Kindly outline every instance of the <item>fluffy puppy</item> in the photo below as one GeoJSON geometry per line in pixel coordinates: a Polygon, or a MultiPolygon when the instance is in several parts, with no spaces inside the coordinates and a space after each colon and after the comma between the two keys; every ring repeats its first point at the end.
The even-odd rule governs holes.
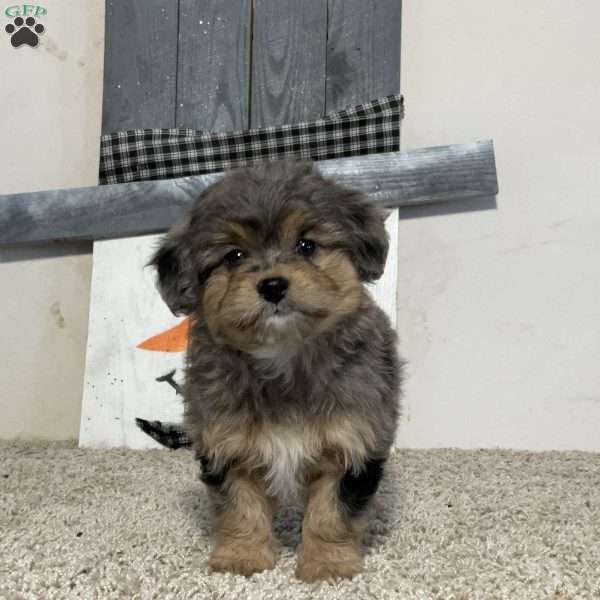
{"type": "Polygon", "coordinates": [[[377,489],[394,436],[397,421],[400,369],[394,333],[386,317],[362,285],[381,277],[388,247],[383,215],[360,194],[323,178],[310,163],[280,161],[232,171],[202,194],[183,220],[168,233],[151,261],[158,271],[158,288],[172,312],[192,317],[184,391],[186,428],[202,465],[202,477],[214,504],[216,541],[209,564],[213,570],[249,574],[275,566],[275,547],[272,529],[273,513],[279,503],[299,499],[305,503],[301,546],[298,550],[297,575],[305,581],[352,576],[362,569],[361,538],[366,525],[366,509],[377,489]]]}

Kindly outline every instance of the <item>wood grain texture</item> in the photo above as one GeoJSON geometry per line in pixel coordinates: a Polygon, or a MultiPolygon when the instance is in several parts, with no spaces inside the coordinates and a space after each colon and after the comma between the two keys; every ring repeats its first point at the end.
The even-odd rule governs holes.
{"type": "Polygon", "coordinates": [[[176,126],[218,132],[242,129],[249,127],[248,119],[250,63],[251,0],[180,0],[179,35],[176,117],[176,126]]]}
{"type": "Polygon", "coordinates": [[[326,112],[338,110],[380,97],[400,93],[400,56],[401,0],[328,0],[328,30],[326,80],[326,112]]]}
{"type": "Polygon", "coordinates": [[[103,117],[102,132],[107,133],[119,130],[133,128],[174,127],[175,121],[178,9],[178,1],[165,2],[161,0],[130,0],[126,2],[110,0],[106,3],[105,23],[106,27],[103,117]]]}
{"type": "MultiPolygon", "coordinates": [[[[179,179],[143,182],[0,196],[0,244],[38,242],[60,239],[105,239],[164,231],[172,225],[183,209],[197,197],[200,192],[220,178],[221,173],[179,179]]],[[[344,185],[364,191],[372,202],[391,208],[480,197],[493,196],[498,190],[493,145],[491,141],[429,148],[409,151],[330,160],[316,163],[322,173],[344,185]]]]}
{"type": "Polygon", "coordinates": [[[330,177],[343,184],[364,191],[372,202],[391,208],[450,201],[477,197],[492,196],[498,193],[498,187],[493,144],[490,140],[476,143],[434,147],[401,152],[375,154],[363,158],[353,157],[318,162],[319,168],[323,175],[330,177]]]}
{"type": "Polygon", "coordinates": [[[323,116],[325,108],[326,45],[327,27],[327,2],[322,0],[255,0],[254,19],[251,112],[251,127],[261,127],[308,121],[323,116]]]}

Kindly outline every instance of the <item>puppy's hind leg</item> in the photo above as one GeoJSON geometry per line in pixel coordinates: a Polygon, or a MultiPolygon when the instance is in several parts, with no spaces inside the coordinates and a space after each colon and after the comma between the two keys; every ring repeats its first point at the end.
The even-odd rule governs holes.
{"type": "Polygon", "coordinates": [[[220,485],[211,487],[210,492],[216,516],[216,535],[215,546],[209,561],[210,568],[214,571],[226,571],[247,576],[274,567],[275,563],[274,541],[272,529],[273,510],[272,504],[266,495],[260,481],[247,474],[230,471],[225,482],[220,485]]]}
{"type": "Polygon", "coordinates": [[[309,582],[340,577],[350,578],[362,571],[363,564],[362,553],[362,537],[367,524],[366,509],[377,488],[383,473],[383,461],[369,460],[361,472],[323,472],[310,484],[303,526],[302,541],[299,549],[296,573],[299,578],[309,582]]]}

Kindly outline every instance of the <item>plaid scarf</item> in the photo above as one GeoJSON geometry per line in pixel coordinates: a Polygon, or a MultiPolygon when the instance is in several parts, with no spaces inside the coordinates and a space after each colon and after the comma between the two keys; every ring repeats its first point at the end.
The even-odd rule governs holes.
{"type": "Polygon", "coordinates": [[[175,178],[222,171],[250,164],[255,161],[287,158],[321,160],[376,153],[398,151],[400,142],[400,122],[404,114],[403,97],[396,95],[379,99],[348,109],[334,112],[312,122],[223,133],[213,133],[189,129],[137,129],[106,134],[101,137],[100,168],[100,184],[108,184],[147,180],[175,178]]]}

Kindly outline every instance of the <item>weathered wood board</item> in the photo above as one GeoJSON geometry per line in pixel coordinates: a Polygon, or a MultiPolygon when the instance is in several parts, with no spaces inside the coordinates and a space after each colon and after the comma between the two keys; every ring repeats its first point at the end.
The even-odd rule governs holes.
{"type": "Polygon", "coordinates": [[[181,420],[183,406],[181,400],[167,382],[157,382],[156,378],[167,375],[176,369],[175,379],[180,378],[184,354],[146,351],[137,348],[138,344],[179,322],[172,315],[156,291],[153,271],[144,268],[156,243],[156,235],[115,241],[95,242],[94,251],[89,325],[79,444],[88,447],[115,447],[148,448],[155,447],[156,443],[136,428],[134,418],[139,417],[155,420],[181,420]]]}
{"type": "Polygon", "coordinates": [[[254,11],[253,59],[252,74],[252,101],[250,119],[252,127],[275,126],[290,123],[306,122],[321,117],[325,111],[326,45],[327,29],[327,3],[322,0],[256,0],[254,11]]]}
{"type": "MultiPolygon", "coordinates": [[[[45,241],[57,239],[106,239],[164,231],[174,222],[183,208],[195,199],[200,192],[220,178],[220,173],[172,180],[142,182],[4,196],[0,196],[0,244],[8,244],[45,241]]],[[[392,153],[330,160],[317,163],[322,172],[343,184],[366,192],[373,202],[391,208],[472,198],[494,196],[498,190],[493,145],[490,141],[415,150],[403,153],[392,153]]]]}
{"type": "Polygon", "coordinates": [[[248,93],[250,73],[251,0],[229,0],[225,2],[218,0],[180,0],[177,78],[176,127],[189,128],[211,131],[224,131],[248,128],[248,93]]]}
{"type": "Polygon", "coordinates": [[[400,44],[401,22],[401,0],[328,0],[327,72],[326,83],[326,111],[329,112],[358,104],[366,98],[376,98],[398,93],[400,89],[400,44]]]}
{"type": "Polygon", "coordinates": [[[174,127],[176,98],[178,21],[178,2],[165,2],[161,0],[149,0],[126,2],[111,0],[106,2],[105,27],[104,99],[102,129],[103,133],[109,133],[116,130],[140,127],[154,127],[167,128],[174,127]]]}

